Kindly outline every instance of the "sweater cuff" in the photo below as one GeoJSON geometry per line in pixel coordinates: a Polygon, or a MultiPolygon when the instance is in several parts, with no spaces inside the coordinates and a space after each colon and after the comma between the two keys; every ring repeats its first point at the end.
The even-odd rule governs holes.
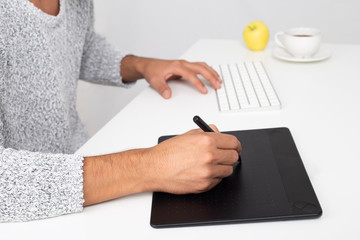
{"type": "Polygon", "coordinates": [[[0,156],[0,198],[2,202],[0,205],[0,222],[19,221],[24,221],[47,218],[82,211],[84,202],[83,195],[83,157],[77,155],[51,154],[32,152],[6,148],[0,156]]]}

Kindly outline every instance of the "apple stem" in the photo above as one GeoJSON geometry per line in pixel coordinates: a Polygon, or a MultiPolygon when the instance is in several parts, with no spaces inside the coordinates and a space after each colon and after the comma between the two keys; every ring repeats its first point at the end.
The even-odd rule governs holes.
{"type": "Polygon", "coordinates": [[[255,26],[251,25],[249,26],[250,30],[255,30],[257,28],[255,26]]]}

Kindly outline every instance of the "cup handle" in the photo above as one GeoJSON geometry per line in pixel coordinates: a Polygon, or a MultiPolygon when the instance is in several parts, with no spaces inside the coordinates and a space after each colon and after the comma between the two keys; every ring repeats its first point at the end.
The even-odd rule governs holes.
{"type": "Polygon", "coordinates": [[[275,40],[276,44],[280,47],[285,48],[285,47],[280,39],[281,36],[284,35],[284,32],[280,31],[282,32],[278,32],[276,33],[274,39],[275,37],[275,40]]]}

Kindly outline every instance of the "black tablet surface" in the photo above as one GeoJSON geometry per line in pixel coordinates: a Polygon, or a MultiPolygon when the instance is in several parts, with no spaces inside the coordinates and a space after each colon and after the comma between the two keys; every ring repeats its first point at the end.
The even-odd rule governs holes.
{"type": "MultiPolygon", "coordinates": [[[[312,218],[321,216],[322,210],[298,152],[294,141],[288,128],[274,128],[267,129],[223,132],[235,136],[241,141],[243,150],[241,154],[242,161],[234,166],[234,171],[232,175],[226,178],[218,185],[209,191],[201,194],[176,195],[158,192],[153,193],[152,207],[150,225],[156,228],[214,224],[235,223],[257,221],[294,219],[312,218]]],[[[158,138],[160,142],[173,136],[165,136],[158,138]]]]}

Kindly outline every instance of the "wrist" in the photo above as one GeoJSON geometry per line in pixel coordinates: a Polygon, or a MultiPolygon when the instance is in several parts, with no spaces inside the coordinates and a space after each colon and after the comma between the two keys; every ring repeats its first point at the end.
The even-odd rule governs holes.
{"type": "Polygon", "coordinates": [[[153,179],[153,166],[148,149],[135,149],[122,152],[99,156],[89,157],[84,157],[83,189],[85,202],[84,205],[85,206],[136,193],[147,191],[153,191],[155,185],[153,179]]]}
{"type": "Polygon", "coordinates": [[[132,55],[127,55],[122,59],[121,63],[120,74],[123,79],[124,82],[129,82],[144,78],[144,74],[147,63],[150,60],[147,58],[139,57],[132,55]]]}
{"type": "Polygon", "coordinates": [[[142,171],[141,178],[141,182],[139,191],[142,192],[147,192],[160,191],[161,187],[161,181],[159,177],[159,169],[160,165],[155,162],[159,159],[159,156],[156,156],[154,149],[154,146],[150,148],[142,149],[140,156],[139,155],[140,162],[143,167],[141,173],[142,171]]]}

